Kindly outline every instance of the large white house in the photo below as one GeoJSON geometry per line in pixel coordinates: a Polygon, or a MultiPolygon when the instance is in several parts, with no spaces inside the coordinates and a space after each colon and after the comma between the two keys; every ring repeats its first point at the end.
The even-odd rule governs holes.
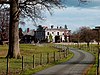
{"type": "Polygon", "coordinates": [[[57,27],[57,28],[53,28],[52,26],[51,28],[43,27],[43,29],[42,30],[36,30],[35,32],[34,30],[29,30],[29,28],[27,29],[27,33],[24,33],[25,38],[24,39],[25,39],[25,41],[28,40],[29,43],[30,41],[34,40],[34,42],[56,42],[57,43],[57,42],[69,42],[70,41],[70,33],[71,33],[71,30],[68,30],[68,28],[62,28],[61,26],[60,28],[57,27]],[[26,37],[27,39],[25,39],[26,37]],[[52,39],[52,40],[51,40],[52,39]]]}
{"type": "Polygon", "coordinates": [[[52,36],[52,42],[66,42],[64,41],[69,42],[69,38],[70,36],[71,30],[70,30],[63,28],[47,28],[45,31],[45,38],[49,39],[48,40],[49,43],[50,41],[50,36],[52,36]]]}

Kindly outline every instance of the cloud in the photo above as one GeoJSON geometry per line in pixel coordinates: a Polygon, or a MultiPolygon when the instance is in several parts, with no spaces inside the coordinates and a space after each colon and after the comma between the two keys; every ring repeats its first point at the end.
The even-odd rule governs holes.
{"type": "MultiPolygon", "coordinates": [[[[46,12],[43,14],[47,16],[45,19],[47,20],[39,23],[37,24],[48,26],[50,27],[50,25],[54,25],[55,27],[60,26],[64,27],[65,23],[68,27],[68,28],[72,30],[73,31],[74,31],[80,27],[83,26],[96,27],[94,26],[100,25],[100,0],[87,0],[90,2],[83,4],[78,2],[78,0],[65,0],[68,2],[65,2],[65,4],[67,7],[68,8],[58,9],[54,9],[53,12],[54,12],[52,16],[46,12]]],[[[26,26],[32,28],[33,28],[31,24],[33,23],[31,22],[26,24],[31,26],[26,26]]]]}
{"type": "Polygon", "coordinates": [[[51,23],[52,24],[55,26],[63,26],[63,28],[65,24],[68,25],[69,28],[73,31],[77,29],[79,27],[84,26],[88,26],[92,27],[96,25],[99,25],[100,23],[99,19],[100,21],[100,15],[99,17],[100,13],[100,10],[96,8],[92,9],[94,8],[82,8],[84,9],[80,8],[72,7],[67,7],[69,8],[61,9],[55,9],[54,12],[53,16],[49,16],[51,15],[47,16],[46,20],[47,19],[48,20],[44,22],[43,25],[49,25],[49,27],[51,23]]]}

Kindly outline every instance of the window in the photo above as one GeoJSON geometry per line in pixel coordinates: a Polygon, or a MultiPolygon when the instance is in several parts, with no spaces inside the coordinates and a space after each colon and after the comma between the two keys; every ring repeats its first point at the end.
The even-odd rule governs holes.
{"type": "Polygon", "coordinates": [[[51,33],[54,34],[54,32],[51,33]]]}
{"type": "Polygon", "coordinates": [[[64,33],[63,34],[64,36],[64,33]]]}
{"type": "Polygon", "coordinates": [[[57,35],[59,35],[59,32],[57,32],[57,35]]]}
{"type": "Polygon", "coordinates": [[[47,35],[49,35],[49,32],[47,32],[47,35]]]}

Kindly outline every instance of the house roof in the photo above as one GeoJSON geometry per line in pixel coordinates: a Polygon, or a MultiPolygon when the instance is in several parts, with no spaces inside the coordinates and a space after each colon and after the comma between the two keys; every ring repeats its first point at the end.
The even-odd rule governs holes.
{"type": "Polygon", "coordinates": [[[58,28],[60,29],[55,28],[51,28],[49,29],[45,29],[48,30],[53,31],[51,30],[58,31],[56,30],[61,31],[67,31],[65,30],[70,31],[72,31],[64,28],[58,28]]]}
{"type": "Polygon", "coordinates": [[[30,30],[29,32],[25,32],[22,34],[26,35],[29,35],[34,36],[34,30],[30,30]]]}

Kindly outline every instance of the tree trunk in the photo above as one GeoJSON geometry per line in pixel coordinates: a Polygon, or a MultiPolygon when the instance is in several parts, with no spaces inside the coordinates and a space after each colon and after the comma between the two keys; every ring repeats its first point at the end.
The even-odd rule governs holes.
{"type": "Polygon", "coordinates": [[[19,22],[19,13],[18,0],[11,0],[10,9],[10,19],[9,32],[9,48],[8,52],[7,57],[12,58],[20,58],[21,57],[20,53],[19,44],[19,28],[18,30],[19,22]]]}
{"type": "Polygon", "coordinates": [[[87,42],[87,47],[89,47],[90,42],[87,42]]]}

